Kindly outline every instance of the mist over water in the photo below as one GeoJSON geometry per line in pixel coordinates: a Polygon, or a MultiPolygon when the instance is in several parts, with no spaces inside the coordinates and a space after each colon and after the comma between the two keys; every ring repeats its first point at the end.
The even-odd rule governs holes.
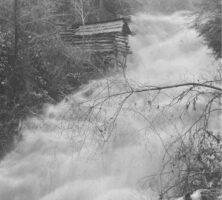
{"type": "Polygon", "coordinates": [[[134,63],[130,66],[129,75],[133,80],[135,75],[137,80],[153,84],[160,85],[164,83],[174,83],[184,81],[184,82],[191,81],[195,81],[198,79],[208,78],[216,71],[212,66],[212,59],[210,59],[210,53],[206,46],[203,45],[203,42],[194,29],[190,28],[192,24],[192,18],[188,12],[182,11],[169,16],[157,15],[159,16],[152,16],[144,14],[140,14],[134,17],[134,22],[133,27],[137,33],[136,37],[131,38],[132,47],[134,52],[133,59],[136,59],[136,64],[134,63]]]}
{"type": "MultiPolygon", "coordinates": [[[[0,200],[150,200],[158,199],[157,195],[160,188],[160,181],[156,175],[144,185],[140,182],[145,177],[159,173],[164,149],[163,141],[167,141],[170,135],[175,134],[171,124],[156,113],[146,102],[152,97],[146,94],[134,95],[123,107],[117,118],[115,124],[111,123],[123,97],[108,100],[93,110],[89,109],[96,104],[91,99],[118,92],[128,90],[128,85],[120,75],[102,80],[94,81],[84,87],[77,93],[68,97],[58,105],[54,106],[50,105],[46,106],[43,116],[30,119],[23,123],[23,140],[17,144],[15,150],[6,156],[0,164],[0,200]],[[149,125],[144,117],[146,115],[149,119],[156,118],[149,125]],[[87,102],[79,107],[79,102],[87,102]],[[148,110],[143,110],[145,105],[148,110]],[[136,111],[140,112],[137,116],[136,111]]],[[[129,59],[127,74],[127,79],[136,86],[145,84],[158,85],[206,79],[213,74],[212,60],[207,49],[194,31],[188,28],[189,20],[184,17],[184,13],[177,13],[170,16],[153,16],[145,14],[139,14],[133,18],[133,28],[137,35],[129,39],[134,53],[129,59]]]]}

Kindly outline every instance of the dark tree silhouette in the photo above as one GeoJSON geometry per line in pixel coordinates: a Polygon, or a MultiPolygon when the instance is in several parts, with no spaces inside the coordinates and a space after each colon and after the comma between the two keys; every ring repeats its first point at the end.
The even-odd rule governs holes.
{"type": "Polygon", "coordinates": [[[199,35],[203,37],[207,45],[211,50],[212,48],[213,53],[217,59],[222,57],[221,56],[221,33],[222,15],[221,17],[222,1],[220,0],[203,0],[202,4],[201,4],[199,9],[196,12],[195,28],[196,28],[199,33],[199,35]]]}

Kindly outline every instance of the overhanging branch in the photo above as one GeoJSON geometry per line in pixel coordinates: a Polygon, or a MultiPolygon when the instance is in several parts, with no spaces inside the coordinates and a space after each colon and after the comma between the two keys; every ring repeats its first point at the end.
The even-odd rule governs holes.
{"type": "MultiPolygon", "coordinates": [[[[133,89],[132,87],[130,91],[128,91],[117,93],[111,94],[110,93],[109,98],[117,97],[119,96],[126,95],[136,93],[148,92],[153,91],[159,91],[171,89],[185,87],[190,87],[188,86],[195,87],[200,87],[207,88],[218,91],[221,95],[222,93],[222,88],[211,85],[204,83],[181,83],[183,84],[178,84],[163,86],[152,86],[140,89],[133,89]]],[[[93,100],[101,100],[107,98],[107,95],[106,97],[101,97],[93,100]]],[[[88,100],[88,101],[82,103],[85,103],[90,101],[92,100],[88,100]]]]}

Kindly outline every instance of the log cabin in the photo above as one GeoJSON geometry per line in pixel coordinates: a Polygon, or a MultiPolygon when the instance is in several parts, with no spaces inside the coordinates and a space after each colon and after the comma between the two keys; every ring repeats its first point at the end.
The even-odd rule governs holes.
{"type": "Polygon", "coordinates": [[[129,19],[121,18],[110,21],[99,22],[91,24],[73,26],[70,28],[60,33],[61,38],[65,43],[70,45],[85,52],[90,52],[94,56],[100,56],[103,60],[106,59],[112,60],[113,67],[118,69],[119,67],[124,68],[126,67],[126,63],[127,55],[131,53],[129,42],[129,35],[133,35],[131,31],[128,24],[129,19]]]}

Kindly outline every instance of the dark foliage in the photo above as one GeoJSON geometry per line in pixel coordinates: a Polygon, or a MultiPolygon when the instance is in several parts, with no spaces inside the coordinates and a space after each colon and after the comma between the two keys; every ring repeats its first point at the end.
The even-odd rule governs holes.
{"type": "Polygon", "coordinates": [[[203,37],[205,41],[207,46],[213,51],[213,53],[217,59],[222,57],[221,56],[221,31],[222,17],[221,13],[222,5],[222,1],[220,0],[203,0],[203,2],[200,6],[200,7],[196,12],[197,17],[196,18],[196,23],[195,27],[199,33],[199,35],[203,37]]]}
{"type": "Polygon", "coordinates": [[[222,140],[220,133],[217,133],[209,131],[202,131],[195,133],[189,137],[189,141],[185,142],[178,148],[172,163],[172,169],[174,169],[179,178],[176,182],[176,191],[177,195],[186,194],[187,192],[191,192],[200,189],[220,189],[222,186],[222,170],[221,166],[222,156],[221,148],[222,140]]]}
{"type": "MultiPolygon", "coordinates": [[[[0,158],[12,147],[14,137],[19,134],[19,127],[20,121],[31,115],[39,113],[44,103],[55,103],[59,101],[66,95],[70,93],[91,79],[100,77],[105,71],[103,67],[103,60],[101,60],[95,55],[89,55],[73,51],[69,47],[64,45],[60,39],[59,34],[60,30],[75,23],[82,23],[81,18],[74,3],[79,3],[79,0],[74,1],[68,0],[63,1],[55,0],[44,0],[40,1],[34,0],[29,1],[25,0],[17,0],[17,7],[14,7],[16,0],[0,0],[0,96],[0,158]],[[15,35],[17,39],[17,45],[15,45],[15,35]]],[[[84,1],[84,10],[86,17],[86,22],[93,22],[117,17],[119,11],[113,14],[106,10],[107,2],[103,1],[84,1]]],[[[112,6],[120,10],[120,5],[117,0],[112,6]]],[[[124,3],[124,7],[128,4],[124,3]]]]}

